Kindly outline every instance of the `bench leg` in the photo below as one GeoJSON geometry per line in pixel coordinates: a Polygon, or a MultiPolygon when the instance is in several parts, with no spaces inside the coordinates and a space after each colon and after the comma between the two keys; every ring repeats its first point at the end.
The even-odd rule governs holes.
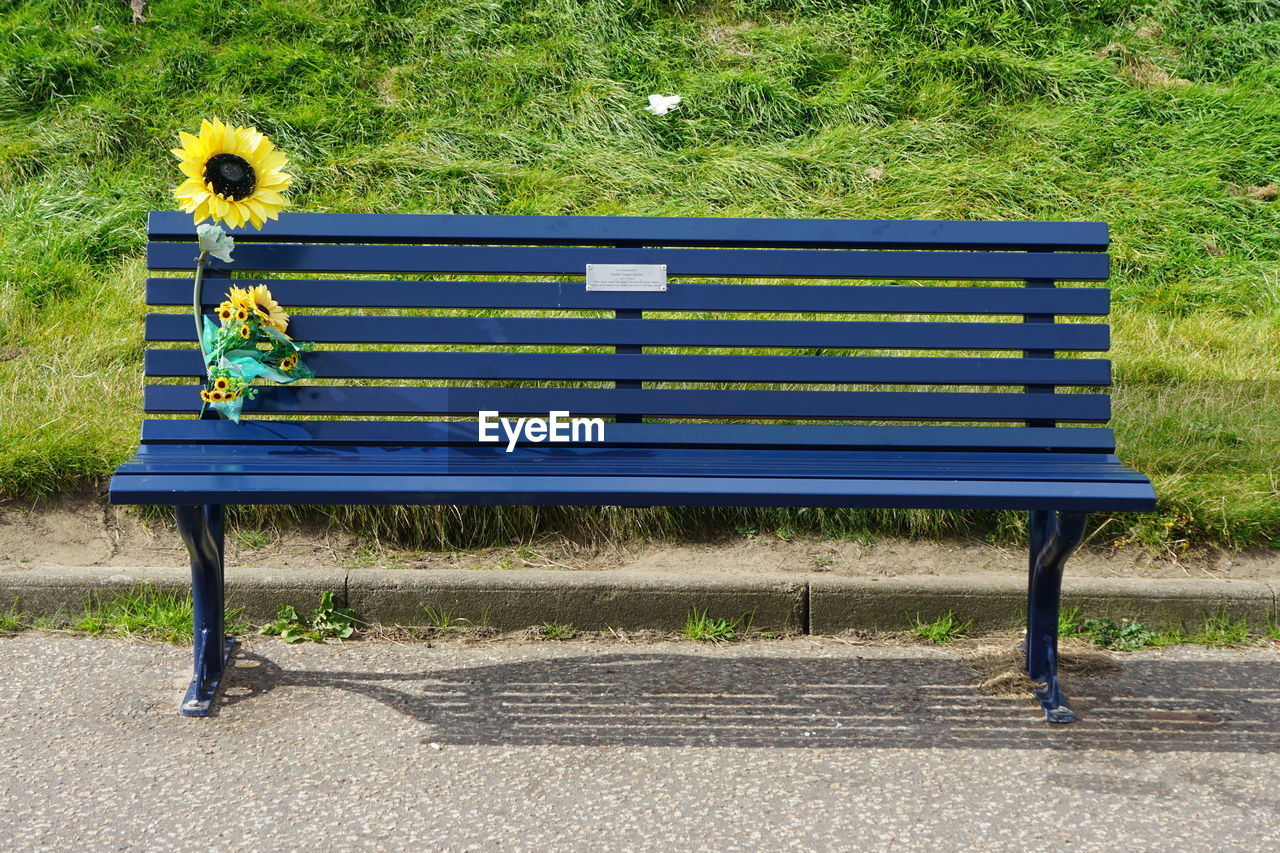
{"type": "Polygon", "coordinates": [[[178,712],[184,716],[208,716],[228,659],[234,647],[235,638],[225,636],[224,613],[224,578],[223,507],[219,505],[175,506],[177,526],[191,558],[194,623],[194,666],[193,679],[178,712]]]}
{"type": "Polygon", "coordinates": [[[1060,687],[1057,674],[1060,595],[1063,566],[1082,538],[1088,513],[1071,512],[1031,511],[1030,516],[1030,555],[1028,601],[1028,629],[1026,641],[1026,672],[1032,680],[1045,684],[1035,692],[1049,722],[1069,723],[1077,719],[1060,687]]]}

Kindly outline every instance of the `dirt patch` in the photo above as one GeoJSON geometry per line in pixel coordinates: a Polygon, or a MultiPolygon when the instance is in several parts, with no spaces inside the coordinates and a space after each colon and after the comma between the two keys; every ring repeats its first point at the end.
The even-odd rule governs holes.
{"type": "Polygon", "coordinates": [[[1120,75],[1141,88],[1155,89],[1168,88],[1184,88],[1191,85],[1191,81],[1171,74],[1151,59],[1129,50],[1123,45],[1117,42],[1113,42],[1098,50],[1095,54],[1101,58],[1118,54],[1120,59],[1120,75]]]}
{"type": "MultiPolygon", "coordinates": [[[[1024,658],[1020,637],[1003,637],[999,639],[983,639],[971,641],[958,647],[961,660],[976,674],[978,687],[988,694],[1006,697],[1022,697],[1038,685],[1023,672],[1024,658]]],[[[1065,675],[1097,676],[1119,674],[1124,668],[1115,657],[1084,639],[1064,638],[1059,641],[1059,672],[1065,675]]]]}
{"type": "MultiPolygon", "coordinates": [[[[733,536],[711,541],[671,543],[630,543],[602,546],[559,540],[540,541],[517,547],[448,552],[411,551],[359,538],[345,528],[227,530],[228,565],[270,568],[357,568],[474,569],[627,570],[699,576],[795,573],[886,577],[924,575],[1025,575],[1028,560],[1024,548],[973,541],[917,541],[886,539],[869,542],[796,537],[783,540],[770,534],[733,536]]],[[[106,506],[98,495],[86,494],[37,505],[0,504],[0,568],[27,566],[177,567],[186,565],[187,555],[171,523],[145,520],[136,509],[106,506]]],[[[1069,561],[1070,576],[1112,578],[1280,579],[1280,551],[1231,552],[1210,551],[1173,560],[1155,557],[1137,548],[1084,548],[1069,561]]]]}

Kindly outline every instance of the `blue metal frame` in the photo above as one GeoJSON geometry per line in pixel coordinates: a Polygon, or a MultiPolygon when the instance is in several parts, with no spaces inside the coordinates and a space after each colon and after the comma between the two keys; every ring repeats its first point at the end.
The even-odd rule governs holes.
{"type": "Polygon", "coordinates": [[[225,633],[224,564],[224,510],[222,505],[176,505],[175,514],[178,531],[189,552],[192,570],[194,629],[194,659],[193,678],[179,709],[180,715],[197,717],[208,716],[236,641],[225,633]]]}
{"type": "Polygon", "coordinates": [[[1088,516],[1086,512],[1055,512],[1039,510],[1031,512],[1029,517],[1030,549],[1028,596],[1028,626],[1025,646],[1027,675],[1033,680],[1044,684],[1035,692],[1049,723],[1069,723],[1075,721],[1076,716],[1061,688],[1058,677],[1058,634],[1061,581],[1065,562],[1081,541],[1088,516]]]}

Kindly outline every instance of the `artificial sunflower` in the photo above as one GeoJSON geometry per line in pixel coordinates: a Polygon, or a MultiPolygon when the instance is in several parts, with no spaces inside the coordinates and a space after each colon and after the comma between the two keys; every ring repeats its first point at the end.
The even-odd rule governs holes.
{"type": "Polygon", "coordinates": [[[229,322],[233,316],[233,308],[229,302],[223,302],[218,306],[217,311],[220,320],[224,323],[229,322]]]}
{"type": "Polygon", "coordinates": [[[279,366],[281,371],[288,372],[294,369],[298,363],[298,359],[296,355],[290,355],[282,359],[279,366]]]}
{"type": "Polygon", "coordinates": [[[248,340],[252,335],[252,331],[246,323],[245,325],[240,326],[239,333],[242,338],[248,340]]]}
{"type": "Polygon", "coordinates": [[[236,307],[255,312],[264,322],[282,333],[286,331],[289,321],[289,316],[276,301],[265,284],[261,284],[245,289],[231,287],[227,295],[236,307]]]}
{"type": "Polygon", "coordinates": [[[197,224],[208,218],[237,228],[249,223],[260,229],[267,220],[277,218],[286,201],[282,194],[292,181],[292,176],[282,171],[287,159],[267,138],[253,127],[234,127],[215,119],[202,121],[199,137],[180,131],[182,147],[173,150],[187,179],[173,191],[183,211],[192,214],[197,224]]]}
{"type": "Polygon", "coordinates": [[[230,383],[228,379],[224,377],[218,377],[213,384],[214,388],[219,391],[227,391],[229,387],[230,383]]]}

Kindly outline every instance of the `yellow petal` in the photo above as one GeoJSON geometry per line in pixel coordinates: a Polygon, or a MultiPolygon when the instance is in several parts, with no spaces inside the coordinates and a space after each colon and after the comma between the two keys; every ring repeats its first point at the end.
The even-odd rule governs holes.
{"type": "Polygon", "coordinates": [[[260,201],[256,196],[250,196],[241,203],[249,209],[251,217],[255,216],[261,218],[265,213],[266,207],[260,201]]]}
{"type": "Polygon", "coordinates": [[[259,156],[259,162],[261,162],[265,171],[277,171],[284,167],[287,161],[287,157],[282,152],[274,151],[264,156],[259,156]]]}
{"type": "Polygon", "coordinates": [[[268,189],[280,191],[288,187],[292,181],[292,177],[284,173],[273,172],[260,177],[258,182],[258,186],[263,189],[268,189]]]}

